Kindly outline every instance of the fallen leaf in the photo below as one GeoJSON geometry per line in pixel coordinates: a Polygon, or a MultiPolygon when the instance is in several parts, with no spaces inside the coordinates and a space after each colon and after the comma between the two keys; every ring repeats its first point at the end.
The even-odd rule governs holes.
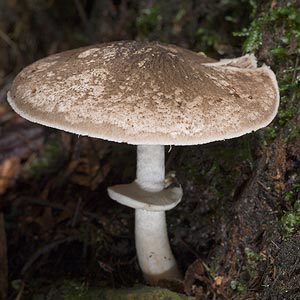
{"type": "Polygon", "coordinates": [[[7,159],[0,163],[0,195],[4,194],[6,192],[7,188],[11,186],[14,182],[18,175],[20,170],[20,159],[17,157],[13,157],[8,159],[7,159]]]}
{"type": "Polygon", "coordinates": [[[69,167],[69,171],[73,172],[71,176],[70,177],[70,181],[73,183],[83,186],[88,187],[92,190],[95,190],[101,182],[103,182],[109,172],[111,168],[109,164],[104,164],[106,165],[102,166],[99,164],[95,164],[91,161],[87,159],[81,159],[75,163],[71,162],[69,167]]]}
{"type": "Polygon", "coordinates": [[[201,259],[198,259],[192,263],[188,268],[185,274],[184,281],[184,290],[187,295],[191,295],[193,288],[194,282],[196,281],[197,277],[203,276],[205,273],[205,269],[204,267],[201,259]]]}
{"type": "Polygon", "coordinates": [[[215,282],[214,282],[216,286],[221,286],[223,282],[224,277],[222,276],[216,276],[214,279],[215,282]]]}
{"type": "Polygon", "coordinates": [[[42,144],[44,139],[43,135],[44,131],[44,127],[26,121],[14,124],[11,124],[7,126],[2,129],[0,140],[0,162],[8,158],[16,156],[20,156],[33,151],[39,148],[42,144]]]}

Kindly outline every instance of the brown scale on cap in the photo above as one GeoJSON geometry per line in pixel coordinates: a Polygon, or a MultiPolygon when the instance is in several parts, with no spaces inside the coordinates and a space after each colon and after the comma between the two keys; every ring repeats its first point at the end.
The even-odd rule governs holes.
{"type": "Polygon", "coordinates": [[[34,63],[23,70],[14,81],[8,98],[11,105],[19,114],[32,121],[79,134],[133,144],[173,144],[177,145],[205,143],[239,136],[266,126],[274,117],[277,111],[279,100],[278,88],[274,73],[266,66],[257,68],[254,56],[250,55],[235,59],[217,62],[201,53],[197,53],[171,45],[126,41],[90,46],[53,55],[34,63]]]}

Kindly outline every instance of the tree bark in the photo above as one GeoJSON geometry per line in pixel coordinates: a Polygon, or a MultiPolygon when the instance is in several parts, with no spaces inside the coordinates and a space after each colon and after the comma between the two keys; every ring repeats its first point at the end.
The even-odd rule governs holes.
{"type": "Polygon", "coordinates": [[[250,39],[252,30],[257,30],[261,34],[260,47],[253,49],[257,54],[259,61],[267,63],[276,73],[281,91],[281,104],[277,117],[268,130],[274,130],[273,136],[270,141],[265,135],[265,146],[261,147],[262,152],[259,159],[255,163],[255,167],[247,182],[239,192],[232,211],[234,221],[227,226],[227,236],[223,238],[226,250],[223,259],[224,264],[223,271],[224,276],[242,281],[242,276],[251,276],[251,264],[259,265],[256,276],[249,280],[247,289],[244,291],[242,299],[262,299],[266,300],[293,299],[299,299],[300,287],[299,240],[297,236],[299,231],[299,216],[298,199],[300,176],[299,167],[300,159],[299,108],[300,90],[297,81],[299,77],[299,54],[300,39],[291,33],[294,29],[299,28],[300,6],[296,1],[268,1],[259,7],[257,15],[250,28],[250,39]],[[289,212],[295,217],[293,228],[289,228],[290,232],[286,237],[284,233],[283,216],[289,212]],[[256,261],[249,257],[249,250],[258,255],[256,261]],[[289,15],[296,14],[297,21],[291,20],[289,15]],[[292,199],[287,204],[286,195],[292,195],[292,199]],[[281,41],[286,38],[285,43],[281,41]]]}

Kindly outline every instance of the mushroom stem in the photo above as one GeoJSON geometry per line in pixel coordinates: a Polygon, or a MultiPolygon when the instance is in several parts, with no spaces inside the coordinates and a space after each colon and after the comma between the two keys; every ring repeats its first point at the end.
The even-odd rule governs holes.
{"type": "MultiPolygon", "coordinates": [[[[180,279],[181,275],[175,259],[170,247],[167,231],[165,211],[150,211],[142,209],[135,209],[135,240],[138,260],[146,281],[150,284],[155,285],[160,279],[175,278],[180,279]]],[[[165,166],[164,157],[164,146],[157,145],[153,146],[139,145],[137,149],[137,175],[136,182],[145,190],[153,192],[161,191],[164,187],[165,166]]]]}
{"type": "Polygon", "coordinates": [[[141,188],[147,191],[153,192],[157,192],[163,190],[164,186],[165,172],[165,157],[164,146],[160,145],[137,145],[137,160],[136,181],[141,188]]]}
{"type": "Polygon", "coordinates": [[[141,267],[145,279],[149,284],[156,285],[160,279],[180,279],[181,275],[175,259],[170,247],[167,231],[166,220],[164,211],[159,212],[136,209],[135,212],[135,239],[137,255],[140,267],[141,267]]]}

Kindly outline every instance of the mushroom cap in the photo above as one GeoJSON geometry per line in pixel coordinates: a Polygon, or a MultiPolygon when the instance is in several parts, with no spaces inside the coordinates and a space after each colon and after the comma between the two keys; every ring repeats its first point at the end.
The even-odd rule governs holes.
{"type": "Polygon", "coordinates": [[[155,42],[150,43],[130,41],[121,41],[90,46],[55,54],[35,62],[21,71],[15,79],[8,95],[8,100],[15,111],[28,120],[78,134],[120,142],[126,142],[132,144],[145,144],[178,145],[201,144],[240,136],[268,125],[276,115],[279,103],[279,93],[276,77],[269,67],[265,66],[257,68],[255,56],[247,55],[240,58],[223,60],[217,62],[201,53],[197,53],[172,45],[168,45],[155,42]]]}

